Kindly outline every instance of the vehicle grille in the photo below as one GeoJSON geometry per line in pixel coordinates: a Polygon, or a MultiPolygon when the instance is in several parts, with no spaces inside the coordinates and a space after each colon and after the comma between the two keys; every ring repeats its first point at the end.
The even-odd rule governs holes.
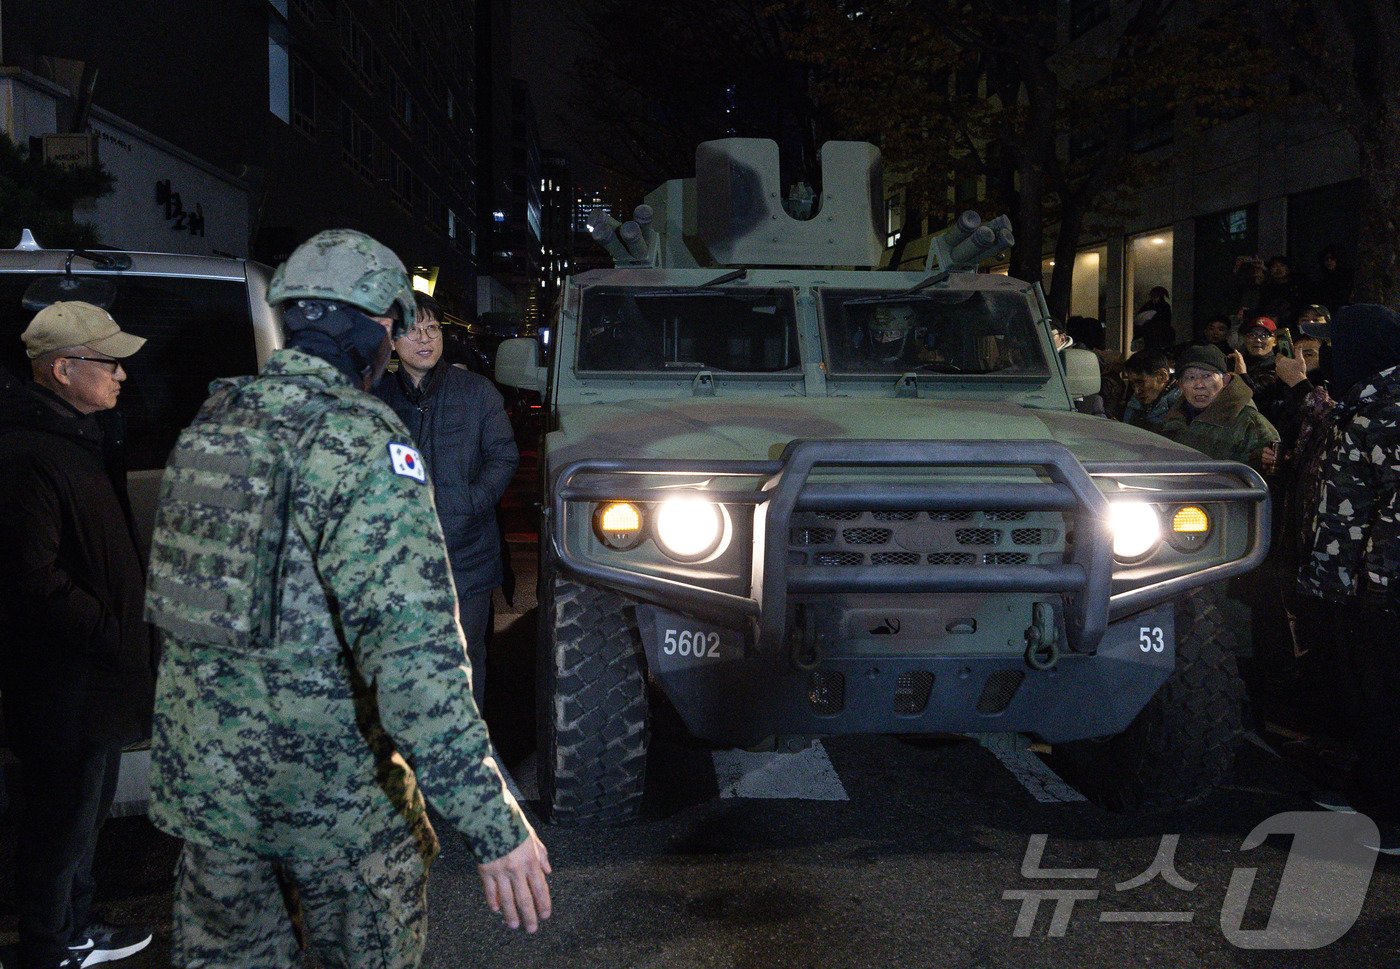
{"type": "Polygon", "coordinates": [[[1021,511],[852,511],[796,512],[790,521],[788,559],[791,565],[898,568],[922,565],[961,566],[1006,566],[1056,564],[1065,561],[1068,521],[1062,513],[1021,511]]]}
{"type": "Polygon", "coordinates": [[[935,678],[933,673],[924,669],[901,673],[897,680],[893,706],[895,714],[908,716],[922,714],[927,706],[935,678]]]}
{"type": "Polygon", "coordinates": [[[1021,670],[1007,669],[992,673],[984,683],[984,688],[977,705],[977,711],[986,714],[1000,713],[1010,705],[1025,678],[1025,674],[1021,670]]]}
{"type": "Polygon", "coordinates": [[[844,707],[844,676],[840,671],[818,670],[809,673],[808,698],[814,713],[821,715],[833,715],[841,712],[844,707]]]}

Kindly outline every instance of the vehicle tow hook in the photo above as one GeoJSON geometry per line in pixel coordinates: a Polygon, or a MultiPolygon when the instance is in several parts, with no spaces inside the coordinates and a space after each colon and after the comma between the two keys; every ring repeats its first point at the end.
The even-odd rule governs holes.
{"type": "Polygon", "coordinates": [[[1026,664],[1033,669],[1043,671],[1051,669],[1057,664],[1060,653],[1053,608],[1048,603],[1036,602],[1033,606],[1033,623],[1025,632],[1027,646],[1024,656],[1026,664]]]}

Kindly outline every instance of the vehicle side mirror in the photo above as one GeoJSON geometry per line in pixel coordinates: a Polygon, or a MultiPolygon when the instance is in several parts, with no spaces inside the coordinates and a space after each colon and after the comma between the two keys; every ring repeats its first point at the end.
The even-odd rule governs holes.
{"type": "Polygon", "coordinates": [[[1068,393],[1073,400],[1091,396],[1100,392],[1101,386],[1101,375],[1100,366],[1097,356],[1090,350],[1070,347],[1062,352],[1068,393]]]}
{"type": "Polygon", "coordinates": [[[543,393],[547,383],[547,369],[539,365],[539,348],[537,340],[531,337],[505,339],[498,347],[495,366],[495,380],[501,385],[543,393]]]}

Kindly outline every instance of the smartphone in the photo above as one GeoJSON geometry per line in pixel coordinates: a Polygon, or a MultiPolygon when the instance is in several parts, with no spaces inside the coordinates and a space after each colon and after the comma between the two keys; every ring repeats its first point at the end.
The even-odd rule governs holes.
{"type": "Polygon", "coordinates": [[[1278,355],[1293,357],[1294,351],[1291,331],[1286,327],[1282,327],[1277,331],[1276,338],[1276,346],[1278,355]]]}

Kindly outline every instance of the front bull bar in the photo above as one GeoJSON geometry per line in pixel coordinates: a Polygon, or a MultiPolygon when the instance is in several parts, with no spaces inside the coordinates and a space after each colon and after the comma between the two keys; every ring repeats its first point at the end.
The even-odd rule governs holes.
{"type": "Polygon", "coordinates": [[[777,462],[709,462],[701,460],[587,460],[571,463],[560,471],[551,506],[550,539],[554,556],[565,571],[669,607],[685,606],[714,619],[745,617],[756,622],[760,649],[781,649],[787,637],[787,604],[790,596],[830,593],[1058,593],[1064,595],[1066,644],[1075,652],[1093,652],[1107,627],[1112,578],[1112,540],[1108,525],[1108,501],[1067,446],[1047,441],[955,441],[805,440],[791,442],[777,462]],[[755,491],[726,490],[707,493],[718,502],[760,506],[764,541],[755,565],[762,570],[758,598],[735,595],[660,576],[645,575],[588,560],[570,551],[566,537],[568,503],[615,500],[656,501],[655,489],[574,484],[579,476],[600,474],[741,475],[765,479],[755,491]],[[979,569],[925,565],[888,569],[788,565],[786,552],[790,518],[796,512],[854,508],[893,511],[1059,511],[1076,513],[1075,537],[1064,563],[979,569]],[[815,469],[863,467],[1020,467],[1040,469],[1050,481],[976,484],[856,482],[833,484],[809,481],[815,469]]]}

